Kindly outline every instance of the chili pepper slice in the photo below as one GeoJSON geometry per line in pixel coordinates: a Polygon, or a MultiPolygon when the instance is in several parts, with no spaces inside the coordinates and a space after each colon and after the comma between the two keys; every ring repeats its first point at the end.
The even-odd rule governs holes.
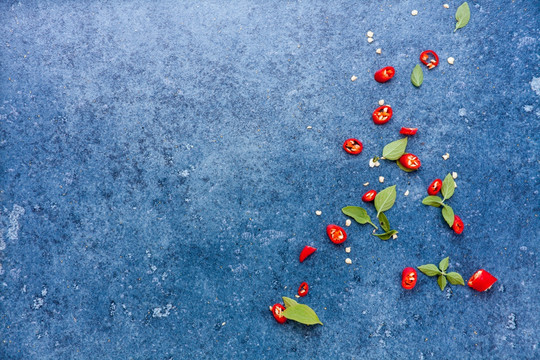
{"type": "Polygon", "coordinates": [[[343,147],[346,152],[350,154],[356,155],[361,153],[363,148],[363,144],[358,140],[353,138],[349,139],[348,139],[344,142],[343,147]]]}
{"type": "Polygon", "coordinates": [[[331,225],[328,225],[326,230],[329,237],[332,242],[336,244],[340,244],[344,242],[345,241],[347,237],[346,233],[342,227],[333,224],[329,224],[331,225]]]}
{"type": "Polygon", "coordinates": [[[285,309],[286,308],[282,305],[278,303],[277,303],[273,305],[272,310],[273,315],[277,322],[281,324],[285,323],[287,319],[286,317],[282,315],[282,313],[285,309]]]}
{"type": "Polygon", "coordinates": [[[420,56],[420,61],[430,69],[431,69],[437,66],[439,62],[439,60],[438,56],[434,51],[430,50],[425,50],[427,51],[422,52],[420,56]],[[432,58],[430,60],[430,54],[432,58]]]}
{"type": "Polygon", "coordinates": [[[464,229],[464,225],[463,221],[458,217],[460,216],[455,215],[454,220],[454,224],[453,222],[452,229],[453,229],[455,233],[460,234],[462,233],[464,229]]]}
{"type": "Polygon", "coordinates": [[[374,77],[376,81],[380,83],[384,83],[390,80],[395,74],[395,70],[393,67],[389,66],[381,69],[376,72],[375,71],[374,77]]]}
{"type": "Polygon", "coordinates": [[[442,180],[440,179],[435,179],[429,186],[427,190],[428,194],[433,196],[437,194],[438,194],[442,187],[442,180]]]}
{"type": "Polygon", "coordinates": [[[402,272],[402,282],[401,284],[403,288],[409,290],[414,288],[416,284],[417,280],[417,273],[415,269],[411,267],[406,267],[402,272]]]}
{"type": "Polygon", "coordinates": [[[378,107],[372,114],[372,118],[375,124],[379,125],[387,123],[392,117],[393,113],[392,109],[389,105],[385,105],[378,107]]]}
{"type": "Polygon", "coordinates": [[[418,169],[421,165],[420,159],[415,155],[413,154],[408,153],[403,155],[402,155],[399,160],[402,165],[406,168],[409,169],[414,170],[418,169]]]}
{"type": "Polygon", "coordinates": [[[370,190],[364,194],[362,198],[362,201],[366,202],[370,202],[374,201],[375,198],[377,194],[378,193],[374,190],[370,190]]]}
{"type": "Polygon", "coordinates": [[[418,130],[418,128],[410,128],[402,127],[400,131],[400,134],[407,135],[407,136],[411,136],[416,134],[418,130]]]}
{"type": "Polygon", "coordinates": [[[299,287],[298,290],[298,295],[301,297],[303,297],[307,295],[309,291],[309,286],[307,282],[302,282],[299,287]]]}
{"type": "Polygon", "coordinates": [[[468,281],[468,286],[478,291],[485,291],[491,288],[493,284],[498,280],[496,278],[484,269],[479,269],[468,281]]]}
{"type": "Polygon", "coordinates": [[[299,257],[299,261],[302,262],[308,257],[316,251],[317,249],[313,247],[309,246],[305,246],[301,252],[299,257]]]}

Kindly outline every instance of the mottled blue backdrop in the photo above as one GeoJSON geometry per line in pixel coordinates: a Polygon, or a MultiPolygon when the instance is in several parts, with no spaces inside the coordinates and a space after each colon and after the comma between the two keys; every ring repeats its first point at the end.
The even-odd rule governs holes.
{"type": "Polygon", "coordinates": [[[279,359],[528,359],[539,358],[539,240],[540,6],[538,0],[470,1],[471,23],[454,33],[454,14],[461,1],[419,1],[305,1],[1,1],[0,12],[0,359],[279,359]],[[384,242],[370,235],[370,225],[351,224],[345,246],[332,245],[324,233],[327,223],[345,224],[341,207],[362,204],[360,197],[369,188],[380,189],[397,184],[397,204],[386,214],[400,237],[384,242]],[[399,286],[402,268],[437,262],[449,255],[451,271],[459,271],[466,280],[480,267],[500,278],[490,291],[483,293],[452,284],[442,293],[434,279],[421,274],[415,290],[406,292],[399,286]],[[467,226],[460,237],[451,232],[437,209],[420,204],[429,182],[450,172],[458,172],[456,194],[448,201],[467,226]],[[302,280],[310,283],[310,294],[301,300],[316,310],[324,326],[309,327],[292,322],[279,325],[267,307],[294,293],[302,280]],[[385,144],[398,138],[400,126],[420,127],[407,148],[422,159],[421,171],[406,174],[388,161],[373,169],[367,165],[371,156],[380,155],[385,144]],[[434,49],[442,60],[435,70],[424,69],[424,84],[418,89],[410,84],[410,73],[425,49],[434,49]],[[394,108],[394,118],[385,126],[374,126],[370,116],[381,98],[394,108]],[[341,146],[349,136],[359,138],[365,146],[361,156],[346,155],[341,146]],[[374,71],[389,64],[396,68],[396,78],[382,85],[373,80],[374,71]],[[298,262],[298,253],[308,243],[319,250],[303,264],[298,262]],[[374,42],[367,42],[366,32],[374,31],[374,42]]]}

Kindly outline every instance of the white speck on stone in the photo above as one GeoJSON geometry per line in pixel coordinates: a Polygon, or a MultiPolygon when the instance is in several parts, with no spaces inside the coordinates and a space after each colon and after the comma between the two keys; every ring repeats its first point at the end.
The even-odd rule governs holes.
{"type": "Polygon", "coordinates": [[[448,57],[447,62],[452,65],[454,64],[455,59],[452,57],[448,57]]]}
{"type": "Polygon", "coordinates": [[[315,210],[315,214],[318,216],[321,216],[322,215],[322,211],[321,210],[317,210],[316,212],[315,210]]]}
{"type": "Polygon", "coordinates": [[[410,192],[408,191],[410,190],[406,190],[406,193],[405,191],[404,196],[408,196],[410,192]]]}
{"type": "Polygon", "coordinates": [[[379,179],[378,179],[380,183],[384,183],[384,179],[385,180],[383,176],[379,176],[379,179]]]}
{"type": "Polygon", "coordinates": [[[374,39],[370,37],[370,38],[367,39],[368,43],[372,43],[374,40],[374,39]]]}
{"type": "Polygon", "coordinates": [[[44,304],[44,299],[40,297],[36,297],[33,301],[32,308],[33,310],[37,310],[41,308],[44,304]]]}
{"type": "Polygon", "coordinates": [[[48,292],[47,288],[43,288],[41,292],[41,294],[44,298],[46,296],[48,292]]]}
{"type": "Polygon", "coordinates": [[[447,9],[449,9],[449,5],[448,4],[444,4],[443,7],[447,9]]]}
{"type": "Polygon", "coordinates": [[[25,209],[19,205],[15,204],[12,211],[9,216],[9,226],[7,235],[10,240],[17,240],[18,238],[18,232],[20,228],[19,220],[20,216],[24,215],[25,211],[25,209]]]}
{"type": "Polygon", "coordinates": [[[366,35],[368,38],[372,38],[374,35],[375,34],[371,31],[368,31],[366,34],[366,35]]]}
{"type": "Polygon", "coordinates": [[[540,96],[540,76],[539,78],[533,77],[533,78],[530,83],[531,85],[532,90],[536,92],[537,95],[540,96]]]}
{"type": "Polygon", "coordinates": [[[379,54],[383,53],[382,52],[382,50],[383,49],[380,48],[376,49],[376,53],[379,54]]]}
{"type": "Polygon", "coordinates": [[[346,247],[345,250],[346,253],[350,253],[351,251],[351,247],[346,247]]]}
{"type": "Polygon", "coordinates": [[[465,108],[460,108],[458,112],[458,115],[462,117],[466,116],[467,114],[467,112],[465,108]]]}
{"type": "Polygon", "coordinates": [[[533,110],[533,106],[531,105],[526,105],[523,107],[524,111],[528,112],[532,112],[533,110]]]}
{"type": "Polygon", "coordinates": [[[456,172],[452,172],[452,177],[453,179],[457,179],[458,175],[458,173],[456,172]]]}
{"type": "Polygon", "coordinates": [[[345,222],[345,226],[349,227],[351,224],[351,220],[349,219],[348,218],[345,222]]]}
{"type": "Polygon", "coordinates": [[[226,322],[224,322],[223,321],[222,326],[225,326],[226,324],[226,322]]]}
{"type": "Polygon", "coordinates": [[[381,106],[385,105],[384,104],[384,100],[382,99],[380,100],[379,100],[378,104],[381,106]]]}
{"type": "Polygon", "coordinates": [[[170,311],[174,308],[172,304],[168,304],[164,307],[158,307],[154,308],[152,313],[152,317],[157,318],[161,318],[166,317],[170,315],[170,311]]]}
{"type": "Polygon", "coordinates": [[[528,250],[527,246],[521,246],[520,249],[522,251],[527,251],[528,250]]]}
{"type": "Polygon", "coordinates": [[[412,12],[411,10],[411,15],[415,16],[419,13],[418,12],[417,10],[413,10],[412,12]]]}
{"type": "Polygon", "coordinates": [[[442,155],[443,160],[445,160],[445,161],[449,159],[450,156],[449,153],[445,153],[447,154],[442,155]]]}
{"type": "Polygon", "coordinates": [[[5,272],[3,269],[2,263],[0,263],[0,275],[3,275],[5,272]]]}
{"type": "Polygon", "coordinates": [[[365,182],[364,184],[363,182],[363,186],[368,186],[369,184],[369,182],[365,182]]]}
{"type": "Polygon", "coordinates": [[[513,313],[510,313],[510,315],[508,315],[506,327],[507,329],[514,330],[517,328],[516,317],[517,316],[513,313]]]}
{"type": "Polygon", "coordinates": [[[184,177],[188,177],[190,174],[188,170],[186,168],[184,171],[183,169],[180,173],[179,172],[180,176],[184,177]]]}
{"type": "Polygon", "coordinates": [[[358,78],[358,77],[354,75],[352,76],[351,77],[351,81],[353,81],[353,82],[357,80],[358,78]]]}
{"type": "Polygon", "coordinates": [[[352,260],[350,258],[346,258],[345,261],[346,263],[350,265],[351,263],[352,265],[352,260]]]}
{"type": "Polygon", "coordinates": [[[0,231],[0,251],[2,251],[6,249],[6,244],[3,238],[3,231],[0,231]]]}

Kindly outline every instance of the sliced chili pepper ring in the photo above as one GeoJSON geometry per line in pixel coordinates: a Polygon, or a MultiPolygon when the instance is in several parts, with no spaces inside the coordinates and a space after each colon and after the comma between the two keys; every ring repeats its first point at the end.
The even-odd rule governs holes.
{"type": "Polygon", "coordinates": [[[401,283],[403,288],[409,290],[414,288],[416,284],[417,280],[417,273],[415,269],[411,267],[406,267],[402,272],[402,283],[401,283]]]}
{"type": "Polygon", "coordinates": [[[299,287],[298,290],[298,295],[301,297],[303,297],[307,295],[309,291],[309,286],[307,282],[302,282],[299,287]]]}
{"type": "Polygon", "coordinates": [[[388,105],[384,105],[379,107],[372,113],[372,118],[375,124],[380,125],[387,123],[392,118],[393,112],[392,108],[388,105]]]}
{"type": "Polygon", "coordinates": [[[313,247],[309,246],[305,246],[301,252],[299,257],[299,261],[302,262],[308,257],[316,251],[317,249],[313,247]]]}
{"type": "Polygon", "coordinates": [[[285,323],[287,319],[286,317],[282,315],[282,313],[285,309],[286,308],[282,305],[278,303],[277,303],[273,305],[272,309],[272,313],[277,322],[281,324],[285,323]]]}
{"type": "Polygon", "coordinates": [[[395,70],[393,67],[389,66],[378,70],[379,71],[375,72],[374,77],[377,82],[382,83],[389,81],[395,74],[395,70]]]}
{"type": "Polygon", "coordinates": [[[442,180],[440,179],[435,179],[429,186],[427,190],[428,194],[432,196],[438,194],[442,187],[442,180]]]}
{"type": "Polygon", "coordinates": [[[416,134],[418,130],[418,128],[410,128],[402,127],[400,131],[400,134],[407,135],[407,136],[411,136],[416,134]]]}
{"type": "Polygon", "coordinates": [[[462,220],[461,220],[459,216],[455,215],[454,218],[454,222],[452,226],[452,230],[453,229],[455,233],[460,234],[463,232],[464,228],[464,224],[462,220]]]}
{"type": "Polygon", "coordinates": [[[427,51],[422,52],[420,56],[420,61],[430,69],[432,69],[438,65],[439,61],[438,55],[435,52],[431,50],[425,50],[427,51]]]}
{"type": "Polygon", "coordinates": [[[363,144],[358,140],[353,138],[349,139],[348,139],[344,142],[343,147],[346,152],[350,154],[356,155],[361,153],[363,148],[363,144]]]}
{"type": "Polygon", "coordinates": [[[339,226],[333,224],[329,224],[331,225],[328,225],[326,230],[328,236],[332,242],[336,244],[340,244],[344,242],[346,240],[347,236],[347,235],[344,229],[339,226]]]}
{"type": "Polygon", "coordinates": [[[416,155],[408,153],[403,155],[402,155],[399,160],[400,162],[405,168],[413,170],[417,170],[421,165],[420,159],[416,156],[416,155]]]}
{"type": "Polygon", "coordinates": [[[468,286],[478,291],[485,291],[491,288],[493,284],[498,280],[496,278],[484,269],[479,269],[468,281],[468,286]]]}
{"type": "Polygon", "coordinates": [[[378,193],[374,190],[369,190],[369,191],[365,193],[362,197],[362,201],[366,202],[370,202],[374,201],[375,198],[377,194],[378,193]]]}

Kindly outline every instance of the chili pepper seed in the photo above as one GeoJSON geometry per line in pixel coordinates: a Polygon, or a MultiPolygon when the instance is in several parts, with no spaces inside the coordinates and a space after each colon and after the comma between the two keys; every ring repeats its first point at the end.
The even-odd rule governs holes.
{"type": "Polygon", "coordinates": [[[410,13],[414,16],[416,16],[418,13],[418,11],[416,10],[414,10],[410,13]]]}
{"type": "Polygon", "coordinates": [[[369,182],[366,182],[362,185],[364,186],[368,186],[369,184],[369,182]]]}
{"type": "Polygon", "coordinates": [[[322,215],[322,211],[318,210],[315,212],[317,216],[321,216],[322,215]]]}
{"type": "Polygon", "coordinates": [[[357,80],[358,79],[357,76],[353,75],[351,78],[351,82],[352,80],[353,82],[357,80]]]}
{"type": "Polygon", "coordinates": [[[349,227],[351,224],[351,220],[349,219],[347,219],[345,223],[345,226],[349,227]]]}
{"type": "Polygon", "coordinates": [[[350,258],[346,258],[345,261],[346,263],[350,265],[351,263],[352,265],[352,260],[350,258]]]}
{"type": "Polygon", "coordinates": [[[449,57],[447,60],[449,64],[453,65],[455,60],[453,57],[449,57]]]}
{"type": "Polygon", "coordinates": [[[394,240],[398,238],[398,235],[397,234],[393,234],[392,237],[394,240]]]}
{"type": "Polygon", "coordinates": [[[380,48],[379,47],[376,51],[377,54],[381,54],[382,53],[382,49],[380,48]]]}
{"type": "Polygon", "coordinates": [[[449,153],[445,153],[447,154],[442,155],[442,157],[445,161],[449,159],[450,156],[449,153]]]}
{"type": "Polygon", "coordinates": [[[368,38],[372,38],[374,34],[372,31],[368,31],[366,34],[366,35],[368,38]]]}
{"type": "Polygon", "coordinates": [[[444,4],[443,7],[447,9],[449,8],[449,5],[448,4],[444,4]]]}
{"type": "Polygon", "coordinates": [[[307,129],[312,129],[312,126],[307,126],[307,129]]]}
{"type": "Polygon", "coordinates": [[[380,100],[379,100],[378,104],[381,106],[385,105],[384,104],[384,100],[382,99],[380,100]]]}
{"type": "Polygon", "coordinates": [[[406,190],[405,194],[404,192],[404,196],[408,196],[409,194],[409,190],[406,190]]]}
{"type": "Polygon", "coordinates": [[[346,247],[345,250],[346,253],[350,253],[351,251],[351,247],[346,247]]]}
{"type": "Polygon", "coordinates": [[[369,37],[368,39],[368,43],[371,43],[375,40],[373,38],[369,37]]]}
{"type": "Polygon", "coordinates": [[[457,172],[452,172],[452,175],[453,179],[456,179],[458,176],[457,172]]]}
{"type": "Polygon", "coordinates": [[[383,176],[379,176],[379,181],[380,183],[384,183],[384,179],[385,180],[383,176]]]}

